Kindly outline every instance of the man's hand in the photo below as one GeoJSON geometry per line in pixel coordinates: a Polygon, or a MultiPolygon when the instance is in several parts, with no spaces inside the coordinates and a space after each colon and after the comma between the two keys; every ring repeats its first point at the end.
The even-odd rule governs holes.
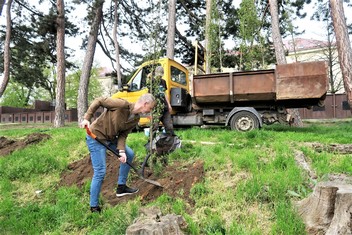
{"type": "Polygon", "coordinates": [[[84,119],[80,124],[80,128],[85,128],[86,125],[89,129],[90,125],[90,122],[88,120],[84,119]]]}
{"type": "Polygon", "coordinates": [[[119,158],[120,162],[125,163],[126,163],[127,157],[125,153],[123,152],[121,152],[119,153],[120,157],[119,158]]]}

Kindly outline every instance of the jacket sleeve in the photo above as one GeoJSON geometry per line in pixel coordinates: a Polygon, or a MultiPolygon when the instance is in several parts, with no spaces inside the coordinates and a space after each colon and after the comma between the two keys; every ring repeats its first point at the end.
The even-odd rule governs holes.
{"type": "Polygon", "coordinates": [[[132,127],[131,129],[121,132],[118,137],[117,145],[117,149],[121,150],[125,150],[126,142],[126,141],[128,134],[132,132],[133,128],[132,127]]]}
{"type": "Polygon", "coordinates": [[[97,109],[101,106],[104,108],[110,109],[120,107],[125,105],[126,101],[119,99],[108,97],[99,97],[101,98],[97,98],[92,102],[84,116],[84,120],[85,119],[90,121],[97,109]]]}

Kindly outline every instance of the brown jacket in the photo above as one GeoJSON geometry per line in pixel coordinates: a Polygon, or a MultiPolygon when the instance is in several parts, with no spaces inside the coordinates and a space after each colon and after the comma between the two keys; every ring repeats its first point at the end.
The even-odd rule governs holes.
{"type": "Polygon", "coordinates": [[[135,115],[131,113],[134,107],[134,103],[129,103],[128,101],[118,98],[105,98],[101,97],[94,100],[88,109],[83,118],[90,121],[94,114],[97,109],[101,106],[104,108],[104,111],[90,126],[91,131],[101,140],[115,140],[117,137],[117,148],[121,150],[125,149],[126,139],[129,133],[135,128],[138,123],[140,119],[140,114],[135,115]]]}

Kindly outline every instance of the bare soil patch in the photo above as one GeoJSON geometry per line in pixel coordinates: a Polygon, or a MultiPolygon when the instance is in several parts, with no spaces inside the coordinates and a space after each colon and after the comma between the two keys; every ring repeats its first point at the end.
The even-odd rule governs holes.
{"type": "MultiPolygon", "coordinates": [[[[164,187],[159,187],[151,184],[139,178],[132,168],[129,175],[130,180],[128,184],[133,187],[139,188],[139,192],[134,195],[117,198],[115,192],[120,162],[113,155],[107,154],[107,171],[104,182],[102,186],[102,194],[105,202],[113,206],[117,204],[125,202],[139,196],[143,204],[151,202],[164,193],[174,198],[180,198],[186,201],[192,206],[194,203],[190,196],[190,190],[195,184],[201,182],[204,178],[204,169],[202,160],[191,163],[173,162],[172,164],[165,166],[161,173],[157,175],[152,172],[151,168],[146,167],[144,171],[144,177],[153,180],[157,181],[164,187]]],[[[62,173],[60,186],[69,186],[76,185],[81,188],[86,182],[92,178],[93,172],[89,155],[82,159],[72,163],[68,166],[68,170],[62,173]]],[[[0,157],[5,156],[16,150],[22,149],[29,145],[37,144],[42,141],[50,138],[50,135],[42,133],[34,133],[20,139],[9,139],[0,135],[0,157]]]]}
{"type": "MultiPolygon", "coordinates": [[[[133,195],[117,198],[115,192],[120,162],[113,156],[108,154],[107,159],[107,172],[103,183],[101,192],[105,202],[114,205],[125,202],[139,196],[143,205],[154,200],[164,193],[174,198],[180,198],[188,202],[191,206],[194,205],[194,201],[190,197],[190,191],[194,184],[202,181],[204,177],[204,171],[203,162],[199,161],[192,163],[188,163],[174,162],[170,165],[166,166],[158,176],[153,173],[149,167],[146,167],[144,173],[144,177],[153,180],[157,181],[164,187],[159,187],[146,182],[138,177],[132,168],[129,175],[130,182],[128,183],[130,186],[139,188],[139,192],[133,195]]],[[[93,170],[91,164],[90,156],[88,155],[83,159],[70,164],[67,171],[62,174],[60,186],[67,186],[76,185],[81,188],[88,180],[91,180],[93,174],[93,170]]]]}
{"type": "Polygon", "coordinates": [[[17,140],[15,139],[9,139],[3,136],[0,136],[0,156],[4,156],[12,153],[13,151],[22,149],[29,145],[37,144],[42,141],[50,138],[50,135],[42,133],[33,133],[29,135],[22,139],[17,140]]]}

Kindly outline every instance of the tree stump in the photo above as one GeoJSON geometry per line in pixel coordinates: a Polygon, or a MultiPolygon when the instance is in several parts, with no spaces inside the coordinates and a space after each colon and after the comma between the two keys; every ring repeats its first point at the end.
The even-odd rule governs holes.
{"type": "Polygon", "coordinates": [[[164,216],[162,216],[160,209],[156,207],[151,207],[149,208],[141,208],[140,215],[133,224],[128,227],[126,231],[126,235],[141,235],[139,234],[148,235],[156,235],[154,234],[163,235],[182,235],[184,234],[183,230],[187,227],[187,224],[183,217],[179,215],[168,214],[164,216]]]}
{"type": "Polygon", "coordinates": [[[344,234],[342,235],[352,234],[352,185],[346,184],[342,182],[330,181],[326,182],[322,182],[318,183],[313,192],[309,197],[298,202],[297,205],[298,213],[302,216],[303,220],[306,225],[306,230],[308,234],[320,235],[324,234],[329,235],[344,234]]]}
{"type": "Polygon", "coordinates": [[[352,186],[350,185],[343,187],[339,187],[339,190],[337,191],[335,205],[335,210],[334,216],[330,225],[326,233],[326,235],[332,235],[341,234],[348,235],[352,234],[352,205],[351,207],[352,199],[352,186]]]}

